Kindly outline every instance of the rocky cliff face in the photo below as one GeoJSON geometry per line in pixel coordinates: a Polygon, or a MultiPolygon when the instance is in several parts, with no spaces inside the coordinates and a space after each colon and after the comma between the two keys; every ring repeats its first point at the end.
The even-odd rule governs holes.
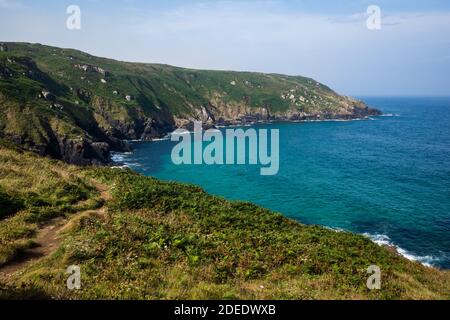
{"type": "Polygon", "coordinates": [[[299,121],[316,120],[339,119],[345,120],[362,119],[372,116],[382,115],[380,111],[369,107],[359,101],[349,98],[343,98],[339,109],[332,110],[325,108],[319,108],[309,111],[301,110],[293,108],[283,111],[271,111],[270,107],[250,107],[243,102],[240,104],[228,104],[219,99],[215,99],[211,101],[205,106],[203,106],[195,112],[193,116],[175,118],[176,127],[187,127],[191,125],[193,121],[201,121],[206,124],[211,125],[219,125],[224,126],[228,125],[249,124],[259,122],[282,121],[299,121]]]}
{"type": "Polygon", "coordinates": [[[207,126],[238,124],[266,121],[288,121],[334,119],[354,119],[380,114],[378,110],[368,108],[363,102],[339,95],[327,87],[309,78],[269,74],[241,72],[191,70],[162,65],[129,63],[94,57],[78,51],[32,44],[14,43],[1,43],[0,60],[0,137],[6,138],[27,149],[72,163],[83,164],[108,164],[110,151],[130,150],[126,140],[148,140],[161,137],[180,127],[191,128],[193,121],[202,121],[207,126]]]}

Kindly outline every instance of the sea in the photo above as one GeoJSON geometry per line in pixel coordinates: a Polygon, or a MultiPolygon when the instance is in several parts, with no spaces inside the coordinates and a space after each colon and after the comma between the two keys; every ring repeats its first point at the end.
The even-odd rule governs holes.
{"type": "Polygon", "coordinates": [[[172,162],[171,153],[176,143],[166,139],[149,142],[133,142],[133,153],[114,154],[113,159],[140,173],[161,179],[198,185],[208,192],[230,200],[248,201],[280,213],[305,224],[319,225],[339,231],[348,231],[361,234],[381,245],[395,246],[397,251],[408,259],[444,269],[450,269],[450,97],[358,97],[369,105],[382,111],[383,115],[360,120],[257,124],[252,127],[256,129],[279,129],[279,174],[268,176],[260,175],[260,165],[177,165],[172,162]]]}

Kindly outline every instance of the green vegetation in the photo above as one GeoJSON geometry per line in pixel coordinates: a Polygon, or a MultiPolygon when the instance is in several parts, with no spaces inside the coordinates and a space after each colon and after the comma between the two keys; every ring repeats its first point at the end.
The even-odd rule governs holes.
{"type": "MultiPolygon", "coordinates": [[[[288,109],[289,104],[281,98],[280,94],[296,88],[303,93],[305,98],[317,95],[327,95],[330,99],[339,97],[327,87],[319,84],[311,78],[247,72],[215,71],[207,71],[188,69],[156,64],[130,63],[95,57],[75,50],[57,48],[35,44],[15,43],[7,43],[8,51],[1,53],[4,65],[9,68],[16,77],[15,81],[22,82],[15,87],[21,92],[26,86],[30,94],[27,98],[35,98],[43,84],[54,94],[72,100],[76,98],[75,92],[69,88],[81,88],[87,91],[93,96],[103,97],[119,104],[124,104],[124,95],[130,95],[136,98],[128,107],[144,107],[144,111],[155,112],[160,106],[165,105],[175,114],[182,115],[188,110],[192,111],[190,105],[200,106],[208,103],[209,97],[217,93],[225,95],[225,101],[241,101],[243,97],[248,97],[251,106],[255,107],[267,105],[272,107],[274,111],[288,109]],[[100,71],[89,69],[85,71],[75,65],[85,65],[93,67],[101,67],[100,71]],[[104,78],[107,82],[102,84],[100,80],[104,78]],[[113,94],[115,89],[121,94],[113,94]],[[13,63],[5,62],[9,58],[13,63]],[[30,71],[38,75],[30,75],[30,71]]],[[[15,92],[11,86],[7,91],[13,97],[15,92]]],[[[7,81],[12,86],[15,84],[7,81]]],[[[21,93],[20,97],[25,98],[21,93]]]]}
{"type": "Polygon", "coordinates": [[[96,208],[102,205],[102,199],[95,193],[95,189],[76,174],[81,170],[51,160],[18,152],[0,145],[0,267],[11,261],[25,249],[29,248],[32,244],[31,240],[40,226],[50,220],[60,216],[67,216],[76,212],[96,208]]]}
{"type": "Polygon", "coordinates": [[[0,219],[17,212],[18,211],[23,208],[23,205],[21,201],[12,197],[9,195],[0,187],[0,219]]]}
{"type": "MultiPolygon", "coordinates": [[[[362,102],[340,96],[327,87],[309,78],[294,76],[245,72],[194,70],[156,64],[130,63],[95,57],[79,51],[25,43],[5,43],[6,51],[0,53],[0,135],[30,150],[64,160],[77,163],[71,156],[79,151],[68,141],[106,142],[112,149],[121,150],[120,140],[159,137],[171,132],[175,127],[186,125],[194,120],[212,123],[247,121],[246,117],[256,120],[302,118],[314,118],[359,117],[377,113],[362,102]]],[[[86,151],[82,158],[98,158],[94,153],[86,151]]]]}
{"type": "Polygon", "coordinates": [[[209,195],[196,186],[160,181],[134,173],[128,170],[74,166],[1,147],[0,152],[0,185],[3,194],[7,194],[6,201],[19,200],[24,206],[0,221],[1,260],[4,266],[8,266],[21,253],[32,247],[37,232],[45,225],[52,224],[56,216],[64,217],[65,224],[59,233],[60,242],[53,252],[3,277],[0,294],[4,298],[32,298],[43,297],[79,299],[198,299],[267,299],[450,299],[450,274],[406,260],[390,249],[381,247],[361,236],[343,232],[336,232],[317,226],[306,226],[249,203],[233,202],[209,195]],[[70,265],[80,265],[82,275],[82,289],[77,291],[66,290],[66,268],[70,265]],[[366,288],[367,267],[373,264],[380,266],[382,273],[382,289],[371,291],[366,288]]]}
{"type": "Polygon", "coordinates": [[[450,299],[450,274],[405,260],[389,248],[381,248],[364,237],[344,232],[336,232],[317,226],[305,226],[277,214],[248,203],[227,201],[207,194],[198,187],[161,181],[139,175],[128,170],[92,167],[78,167],[36,155],[46,155],[75,163],[94,158],[106,162],[109,148],[121,150],[124,139],[149,138],[165,134],[175,127],[196,119],[214,123],[217,119],[236,120],[243,116],[265,117],[297,114],[313,117],[356,117],[374,112],[361,102],[338,95],[327,87],[309,78],[245,72],[191,70],[163,65],[130,63],[95,57],[75,50],[55,48],[36,44],[6,43],[0,59],[0,298],[147,299],[267,299],[407,299],[450,299]],[[80,265],[82,274],[82,290],[72,292],[66,288],[66,270],[69,265],[80,265]],[[382,290],[371,291],[366,288],[367,267],[374,264],[382,269],[382,290]]]}

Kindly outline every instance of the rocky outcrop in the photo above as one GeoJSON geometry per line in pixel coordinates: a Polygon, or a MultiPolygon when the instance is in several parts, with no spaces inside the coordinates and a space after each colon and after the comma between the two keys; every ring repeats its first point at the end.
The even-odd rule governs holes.
{"type": "Polygon", "coordinates": [[[0,50],[5,51],[0,57],[0,134],[27,149],[72,163],[83,164],[105,164],[109,162],[109,152],[130,150],[126,140],[149,140],[163,137],[177,128],[192,128],[193,121],[202,121],[205,127],[221,126],[262,122],[365,118],[372,115],[380,115],[379,111],[367,107],[363,102],[347,97],[340,96],[329,88],[309,78],[298,76],[243,72],[206,71],[178,68],[165,65],[127,63],[95,57],[77,51],[32,44],[10,43],[0,43],[0,50]]]}
{"type": "Polygon", "coordinates": [[[109,72],[102,68],[98,66],[94,66],[89,64],[76,64],[75,63],[74,68],[79,69],[85,72],[95,72],[100,74],[104,76],[108,76],[109,74],[109,72]]]}
{"type": "MultiPolygon", "coordinates": [[[[216,99],[198,108],[194,108],[191,116],[176,116],[170,113],[163,113],[157,116],[149,117],[140,109],[128,109],[122,118],[114,117],[115,111],[118,107],[112,102],[96,96],[92,96],[91,92],[77,90],[77,95],[89,100],[96,110],[96,123],[94,127],[84,127],[80,124],[89,135],[75,139],[61,136],[51,128],[47,129],[49,138],[47,142],[42,144],[34,144],[32,140],[17,136],[10,140],[42,155],[48,155],[66,162],[81,165],[103,165],[111,162],[110,151],[131,151],[130,145],[125,141],[130,140],[150,140],[163,137],[177,128],[185,128],[192,131],[194,121],[201,121],[206,128],[231,125],[248,124],[259,122],[339,119],[350,120],[380,114],[378,110],[369,108],[362,103],[355,100],[353,105],[344,107],[340,110],[332,112],[326,110],[309,113],[290,109],[286,111],[271,112],[270,107],[251,107],[243,103],[239,104],[235,103],[228,104],[216,99]]],[[[53,101],[55,97],[49,92],[44,90],[40,93],[44,99],[53,101]]]]}
{"type": "Polygon", "coordinates": [[[84,139],[78,141],[63,139],[58,139],[58,141],[60,152],[60,159],[66,162],[74,164],[83,165],[100,165],[105,164],[110,162],[110,153],[111,149],[109,144],[105,142],[90,142],[84,139]]]}
{"type": "Polygon", "coordinates": [[[175,120],[176,127],[191,128],[194,121],[200,121],[207,126],[221,126],[245,124],[250,124],[260,122],[287,121],[329,120],[333,119],[342,120],[363,119],[368,117],[381,115],[380,111],[366,106],[363,102],[348,98],[348,104],[337,110],[317,109],[309,112],[301,111],[294,109],[289,109],[285,111],[276,111],[272,112],[269,107],[250,107],[244,103],[240,104],[228,104],[216,99],[196,110],[193,116],[189,117],[176,117],[175,120]]]}

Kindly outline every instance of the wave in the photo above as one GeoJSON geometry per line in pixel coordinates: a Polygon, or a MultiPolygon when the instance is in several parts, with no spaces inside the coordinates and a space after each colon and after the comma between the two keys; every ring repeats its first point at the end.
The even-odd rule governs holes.
{"type": "Polygon", "coordinates": [[[168,135],[162,138],[155,138],[150,141],[152,142],[163,141],[170,140],[171,139],[171,135],[168,135]]]}
{"type": "Polygon", "coordinates": [[[124,162],[127,157],[133,154],[132,152],[111,152],[111,160],[114,162],[119,163],[124,162]]]}
{"type": "Polygon", "coordinates": [[[394,243],[392,241],[387,235],[381,234],[377,234],[363,233],[363,235],[370,239],[375,243],[381,246],[386,246],[393,247],[401,255],[407,259],[412,261],[416,261],[421,263],[426,266],[431,267],[441,259],[430,255],[422,256],[415,255],[400,247],[394,243]]]}
{"type": "Polygon", "coordinates": [[[311,122],[344,122],[361,121],[370,120],[370,118],[369,117],[366,117],[362,118],[344,119],[314,119],[296,120],[289,121],[292,122],[296,123],[311,122]]]}
{"type": "Polygon", "coordinates": [[[138,163],[130,162],[118,162],[114,161],[114,164],[110,167],[113,168],[120,169],[124,169],[128,168],[131,169],[139,167],[143,166],[142,165],[138,163]]]}
{"type": "MultiPolygon", "coordinates": [[[[440,259],[436,257],[430,255],[422,256],[415,255],[400,247],[394,243],[392,241],[387,235],[381,234],[377,234],[363,233],[362,235],[368,238],[380,246],[386,246],[394,248],[400,255],[411,261],[419,262],[424,265],[428,267],[433,267],[440,259]]],[[[344,229],[337,227],[323,226],[327,229],[336,232],[348,232],[344,229]]]]}
{"type": "Polygon", "coordinates": [[[129,166],[125,164],[121,165],[117,165],[109,167],[111,168],[114,169],[125,169],[129,168],[129,166]]]}
{"type": "Polygon", "coordinates": [[[383,114],[378,117],[400,117],[400,115],[398,114],[389,113],[387,114],[383,114]]]}
{"type": "Polygon", "coordinates": [[[111,152],[111,159],[113,163],[112,168],[118,168],[122,169],[127,168],[139,167],[142,165],[141,164],[134,162],[129,162],[128,160],[131,155],[133,155],[133,152],[111,152]]]}

